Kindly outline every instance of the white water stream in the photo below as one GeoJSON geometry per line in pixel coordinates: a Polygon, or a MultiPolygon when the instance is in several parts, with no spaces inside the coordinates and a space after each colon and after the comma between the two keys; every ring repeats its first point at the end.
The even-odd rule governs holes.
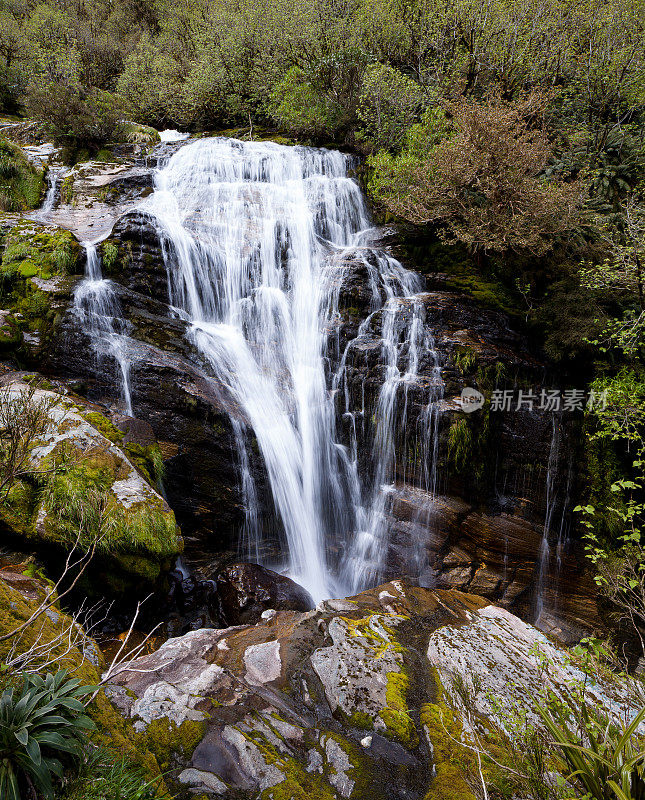
{"type": "Polygon", "coordinates": [[[369,246],[373,233],[359,185],[348,176],[350,158],[338,152],[223,139],[204,139],[180,148],[157,173],[154,193],[144,202],[143,209],[156,217],[164,245],[171,305],[191,324],[189,336],[241,412],[234,421],[247,514],[246,536],[253,556],[259,557],[259,515],[247,441],[249,428],[254,434],[267,472],[277,516],[283,529],[290,575],[309,590],[316,600],[358,589],[378,576],[385,547],[384,519],[389,487],[393,479],[396,408],[406,397],[399,389],[417,375],[419,347],[429,347],[420,304],[413,296],[420,288],[417,278],[388,255],[369,246]],[[344,358],[335,375],[330,373],[327,334],[337,317],[339,288],[352,258],[367,265],[373,290],[372,315],[361,327],[378,324],[371,317],[379,312],[385,377],[377,405],[372,478],[363,489],[357,471],[358,454],[338,443],[333,393],[342,386],[344,358]],[[341,542],[342,564],[329,564],[329,543],[341,542]],[[400,315],[402,301],[411,306],[411,313],[400,315]]]}
{"type": "Polygon", "coordinates": [[[132,408],[130,386],[130,362],[128,354],[127,323],[123,318],[117,296],[110,281],[103,278],[100,259],[97,249],[97,243],[85,242],[86,260],[85,279],[79,284],[74,293],[74,311],[88,335],[95,354],[99,360],[106,357],[113,359],[118,369],[117,379],[120,384],[125,414],[132,416],[132,408]]]}

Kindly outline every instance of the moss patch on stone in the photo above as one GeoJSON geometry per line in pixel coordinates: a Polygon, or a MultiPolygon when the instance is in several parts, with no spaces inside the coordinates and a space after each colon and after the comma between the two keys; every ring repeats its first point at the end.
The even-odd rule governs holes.
{"type": "Polygon", "coordinates": [[[136,742],[138,747],[145,751],[149,751],[155,758],[160,769],[164,772],[176,767],[180,764],[190,760],[191,755],[206,733],[207,724],[205,720],[196,721],[192,720],[186,720],[179,726],[165,716],[151,721],[144,731],[136,735],[136,742]]]}
{"type": "Polygon", "coordinates": [[[49,341],[63,309],[70,303],[75,275],[81,270],[82,248],[71,232],[48,225],[43,225],[22,219],[5,233],[0,264],[0,302],[10,315],[4,319],[3,331],[5,348],[9,346],[16,347],[21,343],[24,333],[37,333],[40,345],[49,341]]]}
{"type": "Polygon", "coordinates": [[[418,734],[407,704],[407,693],[410,686],[410,680],[405,671],[388,673],[387,680],[386,696],[387,706],[378,714],[386,726],[387,735],[399,742],[408,749],[413,749],[417,747],[419,742],[418,734]]]}
{"type": "Polygon", "coordinates": [[[474,770],[474,757],[468,750],[458,744],[462,736],[463,726],[459,718],[443,699],[443,689],[437,671],[433,670],[436,698],[435,702],[423,704],[421,708],[421,723],[431,744],[435,773],[424,800],[476,800],[464,776],[474,770]]]}
{"type": "Polygon", "coordinates": [[[116,481],[127,479],[131,470],[125,461],[109,450],[96,447],[88,450],[79,457],[71,458],[68,464],[59,468],[49,481],[43,503],[48,513],[43,529],[38,533],[41,537],[58,544],[70,544],[75,540],[84,511],[86,499],[91,492],[103,493],[107,499],[104,534],[97,551],[114,554],[143,555],[161,562],[178,553],[181,549],[174,515],[160,497],[151,494],[140,501],[126,505],[118,500],[110,489],[116,481]]]}

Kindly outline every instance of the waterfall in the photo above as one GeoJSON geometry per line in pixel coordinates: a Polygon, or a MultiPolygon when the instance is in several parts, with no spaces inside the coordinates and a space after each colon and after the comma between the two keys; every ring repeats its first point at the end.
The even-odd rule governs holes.
{"type": "MultiPolygon", "coordinates": [[[[248,441],[252,432],[262,457],[288,553],[288,572],[318,599],[360,588],[378,574],[384,543],[384,513],[396,455],[395,421],[401,422],[401,389],[417,376],[420,348],[432,347],[423,323],[422,305],[414,296],[421,289],[419,279],[371,243],[375,237],[359,186],[347,175],[352,160],[339,152],[217,138],[190,143],[178,150],[156,174],[154,192],[141,207],[157,219],[165,256],[171,305],[190,325],[188,337],[205,358],[238,413],[231,413],[247,514],[244,536],[247,554],[260,558],[261,525],[248,441]],[[371,312],[361,327],[358,338],[379,327],[385,378],[374,412],[378,421],[372,449],[372,477],[364,487],[359,477],[356,440],[342,445],[336,427],[335,396],[342,391],[347,349],[335,371],[328,333],[339,318],[339,290],[350,263],[361,263],[368,271],[373,294],[371,312]],[[330,543],[345,551],[345,568],[330,562],[330,543]]],[[[432,409],[428,411],[428,426],[435,425],[432,409]]]]}
{"type": "Polygon", "coordinates": [[[117,296],[111,282],[102,276],[101,263],[96,244],[86,241],[83,245],[86,255],[85,279],[78,285],[74,293],[74,312],[88,335],[95,354],[99,360],[107,357],[113,359],[118,367],[117,378],[120,382],[122,398],[127,416],[132,416],[132,408],[130,386],[130,365],[126,332],[127,324],[123,318],[117,296]]]}
{"type": "Polygon", "coordinates": [[[69,171],[63,167],[49,167],[47,174],[48,188],[42,205],[33,215],[37,221],[47,222],[56,204],[56,200],[58,189],[60,179],[69,171]]]}
{"type": "MultiPolygon", "coordinates": [[[[558,477],[562,430],[562,423],[555,414],[553,420],[553,427],[547,469],[545,496],[545,516],[543,532],[538,557],[538,574],[536,587],[535,620],[537,624],[545,609],[545,593],[551,560],[551,549],[549,538],[552,530],[553,516],[558,503],[557,481],[558,477]]],[[[566,506],[563,511],[557,554],[559,559],[560,547],[560,539],[564,524],[566,506]]]]}

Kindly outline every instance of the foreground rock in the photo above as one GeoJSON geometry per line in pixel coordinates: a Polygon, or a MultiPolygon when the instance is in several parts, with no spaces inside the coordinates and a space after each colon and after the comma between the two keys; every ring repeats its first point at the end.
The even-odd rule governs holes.
{"type": "Polygon", "coordinates": [[[291,579],[256,564],[244,563],[229,566],[217,575],[216,583],[221,612],[225,622],[230,625],[251,624],[259,622],[265,611],[276,610],[308,611],[314,608],[313,600],[307,591],[291,579]]]}
{"type": "MultiPolygon", "coordinates": [[[[215,630],[203,629],[166,642],[156,653],[135,660],[116,677],[108,691],[113,703],[133,722],[143,741],[156,742],[164,730],[169,780],[182,798],[196,795],[255,798],[266,800],[353,798],[368,800],[474,798],[459,766],[468,767],[468,758],[445,732],[460,736],[459,703],[465,687],[473,695],[468,710],[502,731],[506,717],[519,703],[531,710],[546,685],[559,692],[581,673],[534,628],[478,597],[454,591],[426,590],[394,581],[350,599],[326,601],[310,612],[278,612],[256,625],[215,630]],[[497,701],[493,706],[488,699],[491,691],[497,701]]],[[[594,685],[595,699],[618,709],[626,703],[619,687],[594,685]]]]}
{"type": "Polygon", "coordinates": [[[145,450],[141,445],[122,444],[124,436],[105,416],[53,391],[36,389],[10,375],[4,378],[2,400],[5,417],[12,418],[11,408],[15,408],[24,426],[28,418],[45,418],[44,424],[32,426],[35,433],[24,467],[0,507],[0,525],[13,536],[37,546],[67,552],[76,545],[86,549],[95,546],[96,556],[89,566],[92,575],[101,579],[93,587],[93,593],[112,590],[121,591],[132,582],[154,584],[163,570],[167,570],[183,546],[173,512],[152,485],[145,450]]]}

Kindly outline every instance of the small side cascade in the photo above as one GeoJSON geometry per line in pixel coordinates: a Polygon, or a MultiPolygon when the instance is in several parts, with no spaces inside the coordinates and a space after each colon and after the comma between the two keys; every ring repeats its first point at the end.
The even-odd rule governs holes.
{"type": "MultiPolygon", "coordinates": [[[[380,324],[381,362],[385,366],[384,379],[373,409],[366,408],[364,394],[360,399],[360,407],[345,388],[345,416],[352,419],[351,448],[358,472],[358,454],[360,449],[355,422],[357,415],[372,430],[363,430],[363,440],[371,444],[369,461],[372,478],[361,501],[360,495],[356,498],[358,530],[350,545],[343,568],[344,583],[353,594],[383,578],[388,546],[388,516],[398,466],[403,465],[402,484],[406,485],[405,468],[414,461],[420,469],[419,484],[431,498],[435,495],[437,480],[439,405],[444,389],[439,361],[432,333],[425,324],[422,304],[418,297],[418,277],[409,273],[400,284],[400,295],[390,294],[383,307],[370,315],[360,326],[357,337],[348,343],[334,382],[336,390],[346,382],[346,370],[350,355],[380,324]],[[425,396],[414,436],[410,436],[408,421],[408,407],[411,386],[417,388],[421,356],[433,360],[432,377],[423,390],[425,396]]],[[[414,556],[414,572],[421,576],[426,566],[425,547],[419,541],[414,556]]],[[[426,519],[416,521],[428,524],[431,509],[428,505],[421,513],[426,519]]]]}
{"type": "Polygon", "coordinates": [[[114,360],[118,368],[117,377],[120,383],[122,399],[126,415],[132,416],[133,412],[132,408],[130,384],[130,359],[128,351],[127,323],[123,317],[118,299],[111,281],[103,278],[100,259],[96,242],[84,242],[83,246],[86,253],[85,279],[79,284],[74,293],[74,311],[88,335],[96,356],[99,360],[110,358],[114,360]]]}
{"type": "Polygon", "coordinates": [[[535,624],[539,624],[541,616],[547,612],[555,612],[558,601],[558,585],[562,569],[562,559],[568,543],[569,517],[567,513],[571,503],[572,463],[570,458],[569,461],[564,494],[560,492],[561,472],[560,466],[564,435],[563,422],[558,416],[554,416],[546,479],[545,496],[545,513],[544,528],[538,556],[538,566],[535,595],[535,610],[534,614],[535,624]],[[547,587],[554,598],[552,604],[547,604],[547,587]],[[554,519],[559,508],[560,518],[559,526],[554,519]]]}
{"type": "Polygon", "coordinates": [[[33,215],[38,221],[47,222],[55,208],[59,191],[59,185],[62,178],[66,175],[68,170],[64,167],[52,166],[47,170],[47,176],[48,186],[42,206],[33,215]]]}

